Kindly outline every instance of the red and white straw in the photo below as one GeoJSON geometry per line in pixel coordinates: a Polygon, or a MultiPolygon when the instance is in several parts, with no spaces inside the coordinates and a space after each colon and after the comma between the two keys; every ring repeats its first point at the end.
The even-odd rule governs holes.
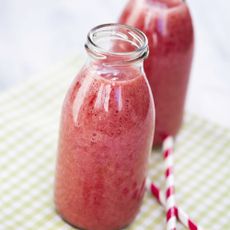
{"type": "MultiPolygon", "coordinates": [[[[200,227],[189,217],[187,213],[183,211],[180,207],[176,207],[175,209],[175,213],[178,220],[186,227],[190,230],[202,230],[201,227],[200,227]]],[[[149,178],[148,178],[146,182],[147,190],[151,192],[154,197],[158,200],[158,202],[164,206],[166,206],[166,202],[164,193],[160,191],[160,190],[154,183],[153,184],[149,178]]]]}
{"type": "Polygon", "coordinates": [[[163,142],[163,153],[165,165],[165,169],[166,187],[165,193],[166,201],[166,216],[167,226],[167,230],[176,230],[176,224],[177,220],[176,217],[176,213],[175,194],[174,196],[175,190],[174,184],[173,165],[173,139],[171,136],[167,136],[163,142]]]}

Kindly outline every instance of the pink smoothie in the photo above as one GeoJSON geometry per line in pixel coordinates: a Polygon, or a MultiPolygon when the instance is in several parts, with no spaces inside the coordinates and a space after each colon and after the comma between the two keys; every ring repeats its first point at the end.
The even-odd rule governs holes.
{"type": "Polygon", "coordinates": [[[63,219],[75,226],[85,229],[94,230],[115,230],[127,226],[135,217],[140,207],[144,192],[147,164],[153,136],[154,120],[154,110],[149,88],[142,73],[134,68],[127,66],[103,68],[99,63],[92,66],[87,66],[82,69],[73,83],[64,101],[61,123],[59,142],[56,179],[55,198],[56,207],[63,219]]]}
{"type": "Polygon", "coordinates": [[[145,62],[145,71],[153,93],[156,110],[156,127],[154,140],[154,144],[161,144],[164,137],[169,134],[175,136],[181,126],[187,88],[190,72],[193,54],[194,39],[192,22],[188,7],[184,1],[180,0],[130,0],[119,20],[119,22],[134,26],[142,30],[147,35],[149,43],[149,49],[150,53],[148,58],[145,62]]]}

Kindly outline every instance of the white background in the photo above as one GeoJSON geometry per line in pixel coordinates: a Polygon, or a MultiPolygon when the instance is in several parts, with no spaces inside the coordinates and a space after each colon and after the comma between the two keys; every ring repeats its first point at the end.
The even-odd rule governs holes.
{"type": "MultiPolygon", "coordinates": [[[[83,46],[85,41],[87,32],[96,25],[109,22],[115,22],[124,6],[126,2],[125,0],[41,0],[37,1],[33,0],[0,0],[0,92],[8,89],[14,85],[22,82],[40,72],[44,72],[51,66],[57,63],[84,52],[83,46]]],[[[187,102],[187,110],[207,118],[224,126],[230,127],[230,2],[226,0],[189,0],[188,2],[193,16],[196,33],[196,49],[194,62],[187,102]]]]}

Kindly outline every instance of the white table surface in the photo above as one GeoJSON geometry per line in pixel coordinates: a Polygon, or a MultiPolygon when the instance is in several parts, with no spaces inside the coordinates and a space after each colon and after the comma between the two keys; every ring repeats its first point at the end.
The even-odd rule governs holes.
{"type": "MultiPolygon", "coordinates": [[[[115,22],[127,1],[121,0],[42,0],[37,1],[33,0],[0,0],[0,92],[20,83],[40,72],[44,72],[51,66],[68,58],[80,53],[84,53],[83,47],[86,37],[87,32],[96,25],[108,22],[115,22]]],[[[193,16],[196,33],[196,49],[193,69],[187,101],[187,111],[200,115],[224,126],[230,128],[230,20],[230,2],[226,0],[189,0],[188,2],[193,16]]]]}

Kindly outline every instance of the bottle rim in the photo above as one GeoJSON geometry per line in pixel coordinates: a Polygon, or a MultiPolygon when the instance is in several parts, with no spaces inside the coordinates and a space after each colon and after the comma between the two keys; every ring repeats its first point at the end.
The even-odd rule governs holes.
{"type": "Polygon", "coordinates": [[[85,47],[90,56],[98,60],[105,60],[109,57],[115,57],[115,64],[121,64],[129,62],[135,62],[140,61],[147,58],[149,50],[148,47],[148,40],[145,34],[140,30],[131,26],[123,24],[117,23],[106,23],[108,24],[103,24],[95,27],[91,29],[87,36],[87,41],[85,47]],[[127,42],[133,45],[133,50],[119,52],[113,51],[108,48],[99,45],[97,39],[100,38],[108,39],[115,38],[127,42]]]}

